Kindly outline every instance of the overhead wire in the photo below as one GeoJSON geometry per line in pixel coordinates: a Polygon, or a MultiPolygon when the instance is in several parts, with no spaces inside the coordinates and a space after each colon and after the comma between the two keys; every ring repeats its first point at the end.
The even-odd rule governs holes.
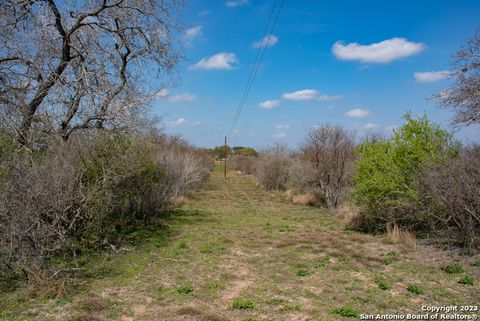
{"type": "Polygon", "coordinates": [[[261,39],[261,43],[259,47],[248,79],[239,104],[231,125],[226,135],[226,136],[230,136],[234,130],[238,122],[241,112],[242,112],[249,94],[252,87],[258,71],[262,60],[267,48],[270,44],[270,42],[281,12],[283,8],[285,0],[280,0],[280,5],[278,9],[277,13],[271,26],[270,31],[268,31],[271,23],[271,20],[275,12],[275,9],[279,0],[275,0],[266,25],[263,38],[261,39]]]}

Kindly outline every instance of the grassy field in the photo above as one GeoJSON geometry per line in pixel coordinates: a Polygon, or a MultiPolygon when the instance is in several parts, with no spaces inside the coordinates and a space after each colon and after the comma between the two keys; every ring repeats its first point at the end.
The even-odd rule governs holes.
{"type": "Polygon", "coordinates": [[[38,290],[23,288],[0,295],[0,320],[146,320],[325,320],[349,320],[361,313],[421,313],[421,305],[457,305],[478,304],[480,300],[480,268],[478,258],[458,255],[446,250],[420,245],[414,250],[390,242],[383,236],[371,236],[347,230],[343,220],[321,209],[289,204],[282,193],[263,191],[250,178],[233,172],[225,181],[220,168],[215,168],[206,188],[192,196],[154,228],[139,231],[129,235],[130,243],[114,253],[103,253],[81,258],[80,262],[82,269],[66,283],[59,281],[55,286],[46,284],[38,290]],[[462,269],[444,268],[456,262],[461,265],[462,269]],[[467,282],[472,276],[474,285],[459,283],[460,278],[467,282]]]}

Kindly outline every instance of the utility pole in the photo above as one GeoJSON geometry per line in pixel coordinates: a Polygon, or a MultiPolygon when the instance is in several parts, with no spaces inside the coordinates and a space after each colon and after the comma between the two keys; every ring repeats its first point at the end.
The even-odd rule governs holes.
{"type": "Polygon", "coordinates": [[[227,136],[225,136],[224,149],[224,178],[228,177],[227,176],[227,136]]]}

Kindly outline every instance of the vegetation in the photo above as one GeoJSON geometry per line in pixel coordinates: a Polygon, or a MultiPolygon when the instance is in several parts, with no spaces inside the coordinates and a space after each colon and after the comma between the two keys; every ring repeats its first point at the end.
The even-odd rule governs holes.
{"type": "Polygon", "coordinates": [[[407,288],[408,291],[414,294],[423,294],[424,292],[423,288],[420,286],[416,284],[410,284],[407,288]]]}
{"type": "Polygon", "coordinates": [[[237,309],[252,309],[254,308],[254,304],[250,300],[240,299],[235,299],[232,303],[232,308],[237,309]]]}
{"type": "Polygon", "coordinates": [[[458,262],[451,265],[445,266],[443,269],[446,273],[451,274],[453,274],[464,273],[465,271],[464,267],[459,263],[458,262]]]}
{"type": "Polygon", "coordinates": [[[453,56],[450,77],[454,78],[454,82],[449,88],[438,93],[434,96],[439,102],[442,107],[448,108],[456,113],[451,123],[457,126],[467,126],[475,124],[480,124],[480,105],[478,97],[479,93],[478,88],[480,88],[480,59],[478,54],[480,51],[480,30],[477,30],[476,34],[467,41],[466,45],[462,46],[453,56]]]}
{"type": "Polygon", "coordinates": [[[439,128],[437,124],[432,124],[426,117],[414,118],[408,113],[405,117],[406,123],[396,131],[390,139],[371,142],[367,141],[359,145],[357,149],[359,159],[357,163],[355,181],[355,191],[356,201],[363,209],[366,224],[365,229],[385,229],[388,224],[396,224],[402,227],[415,227],[424,224],[429,215],[423,208],[418,179],[423,168],[431,162],[438,163],[446,157],[455,157],[458,153],[458,145],[452,138],[451,134],[439,128]]]}
{"type": "Polygon", "coordinates": [[[474,278],[469,276],[464,276],[466,277],[461,278],[458,283],[462,284],[467,285],[473,286],[474,284],[474,278]]]}
{"type": "Polygon", "coordinates": [[[212,167],[208,156],[178,140],[171,140],[168,136],[155,134],[145,136],[125,135],[99,131],[73,137],[67,143],[60,143],[46,151],[30,153],[18,153],[2,159],[2,167],[9,175],[0,188],[0,250],[2,254],[0,261],[0,270],[3,276],[10,275],[33,281],[67,272],[71,269],[69,260],[59,265],[51,261],[60,256],[73,258],[93,247],[115,246],[130,231],[137,225],[154,222],[174,199],[189,191],[203,186],[212,167]]]}
{"type": "Polygon", "coordinates": [[[334,309],[332,312],[335,314],[345,317],[359,318],[359,313],[354,309],[350,307],[342,307],[340,308],[334,309]]]}
{"type": "Polygon", "coordinates": [[[249,318],[279,320],[301,319],[305,316],[315,320],[350,318],[332,314],[332,310],[348,306],[359,313],[411,312],[411,306],[424,305],[473,304],[480,301],[478,283],[468,286],[458,283],[459,275],[448,276],[439,266],[439,262],[460,262],[469,276],[480,279],[480,268],[471,265],[472,258],[441,250],[431,246],[420,245],[416,251],[406,250],[402,245],[389,242],[386,238],[357,232],[345,229],[345,221],[325,209],[293,204],[286,200],[283,192],[266,191],[247,176],[232,172],[224,180],[222,168],[218,166],[211,174],[206,186],[189,197],[180,206],[159,217],[157,222],[127,233],[125,242],[117,245],[115,251],[95,250],[77,254],[78,269],[36,287],[19,287],[15,290],[3,290],[0,295],[0,320],[46,320],[82,318],[124,319],[129,317],[135,320],[176,319],[184,318],[245,320],[249,318]],[[415,297],[405,288],[411,283],[425,286],[425,294],[415,297]],[[232,304],[237,299],[246,300],[253,304],[253,309],[233,309],[232,304]],[[389,291],[381,290],[375,282],[378,277],[392,286],[389,291]],[[296,272],[304,268],[313,273],[306,277],[297,277],[296,272]],[[188,294],[179,293],[178,288],[190,285],[193,291],[188,294]],[[382,258],[395,258],[394,264],[383,266],[382,258]],[[187,248],[179,248],[180,241],[185,241],[187,248]]]}

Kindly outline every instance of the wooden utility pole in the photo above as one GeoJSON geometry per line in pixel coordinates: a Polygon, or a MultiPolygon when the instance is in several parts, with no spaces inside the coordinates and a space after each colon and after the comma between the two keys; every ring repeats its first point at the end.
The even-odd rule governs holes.
{"type": "Polygon", "coordinates": [[[224,149],[224,178],[228,177],[227,176],[227,136],[225,136],[224,149]]]}

